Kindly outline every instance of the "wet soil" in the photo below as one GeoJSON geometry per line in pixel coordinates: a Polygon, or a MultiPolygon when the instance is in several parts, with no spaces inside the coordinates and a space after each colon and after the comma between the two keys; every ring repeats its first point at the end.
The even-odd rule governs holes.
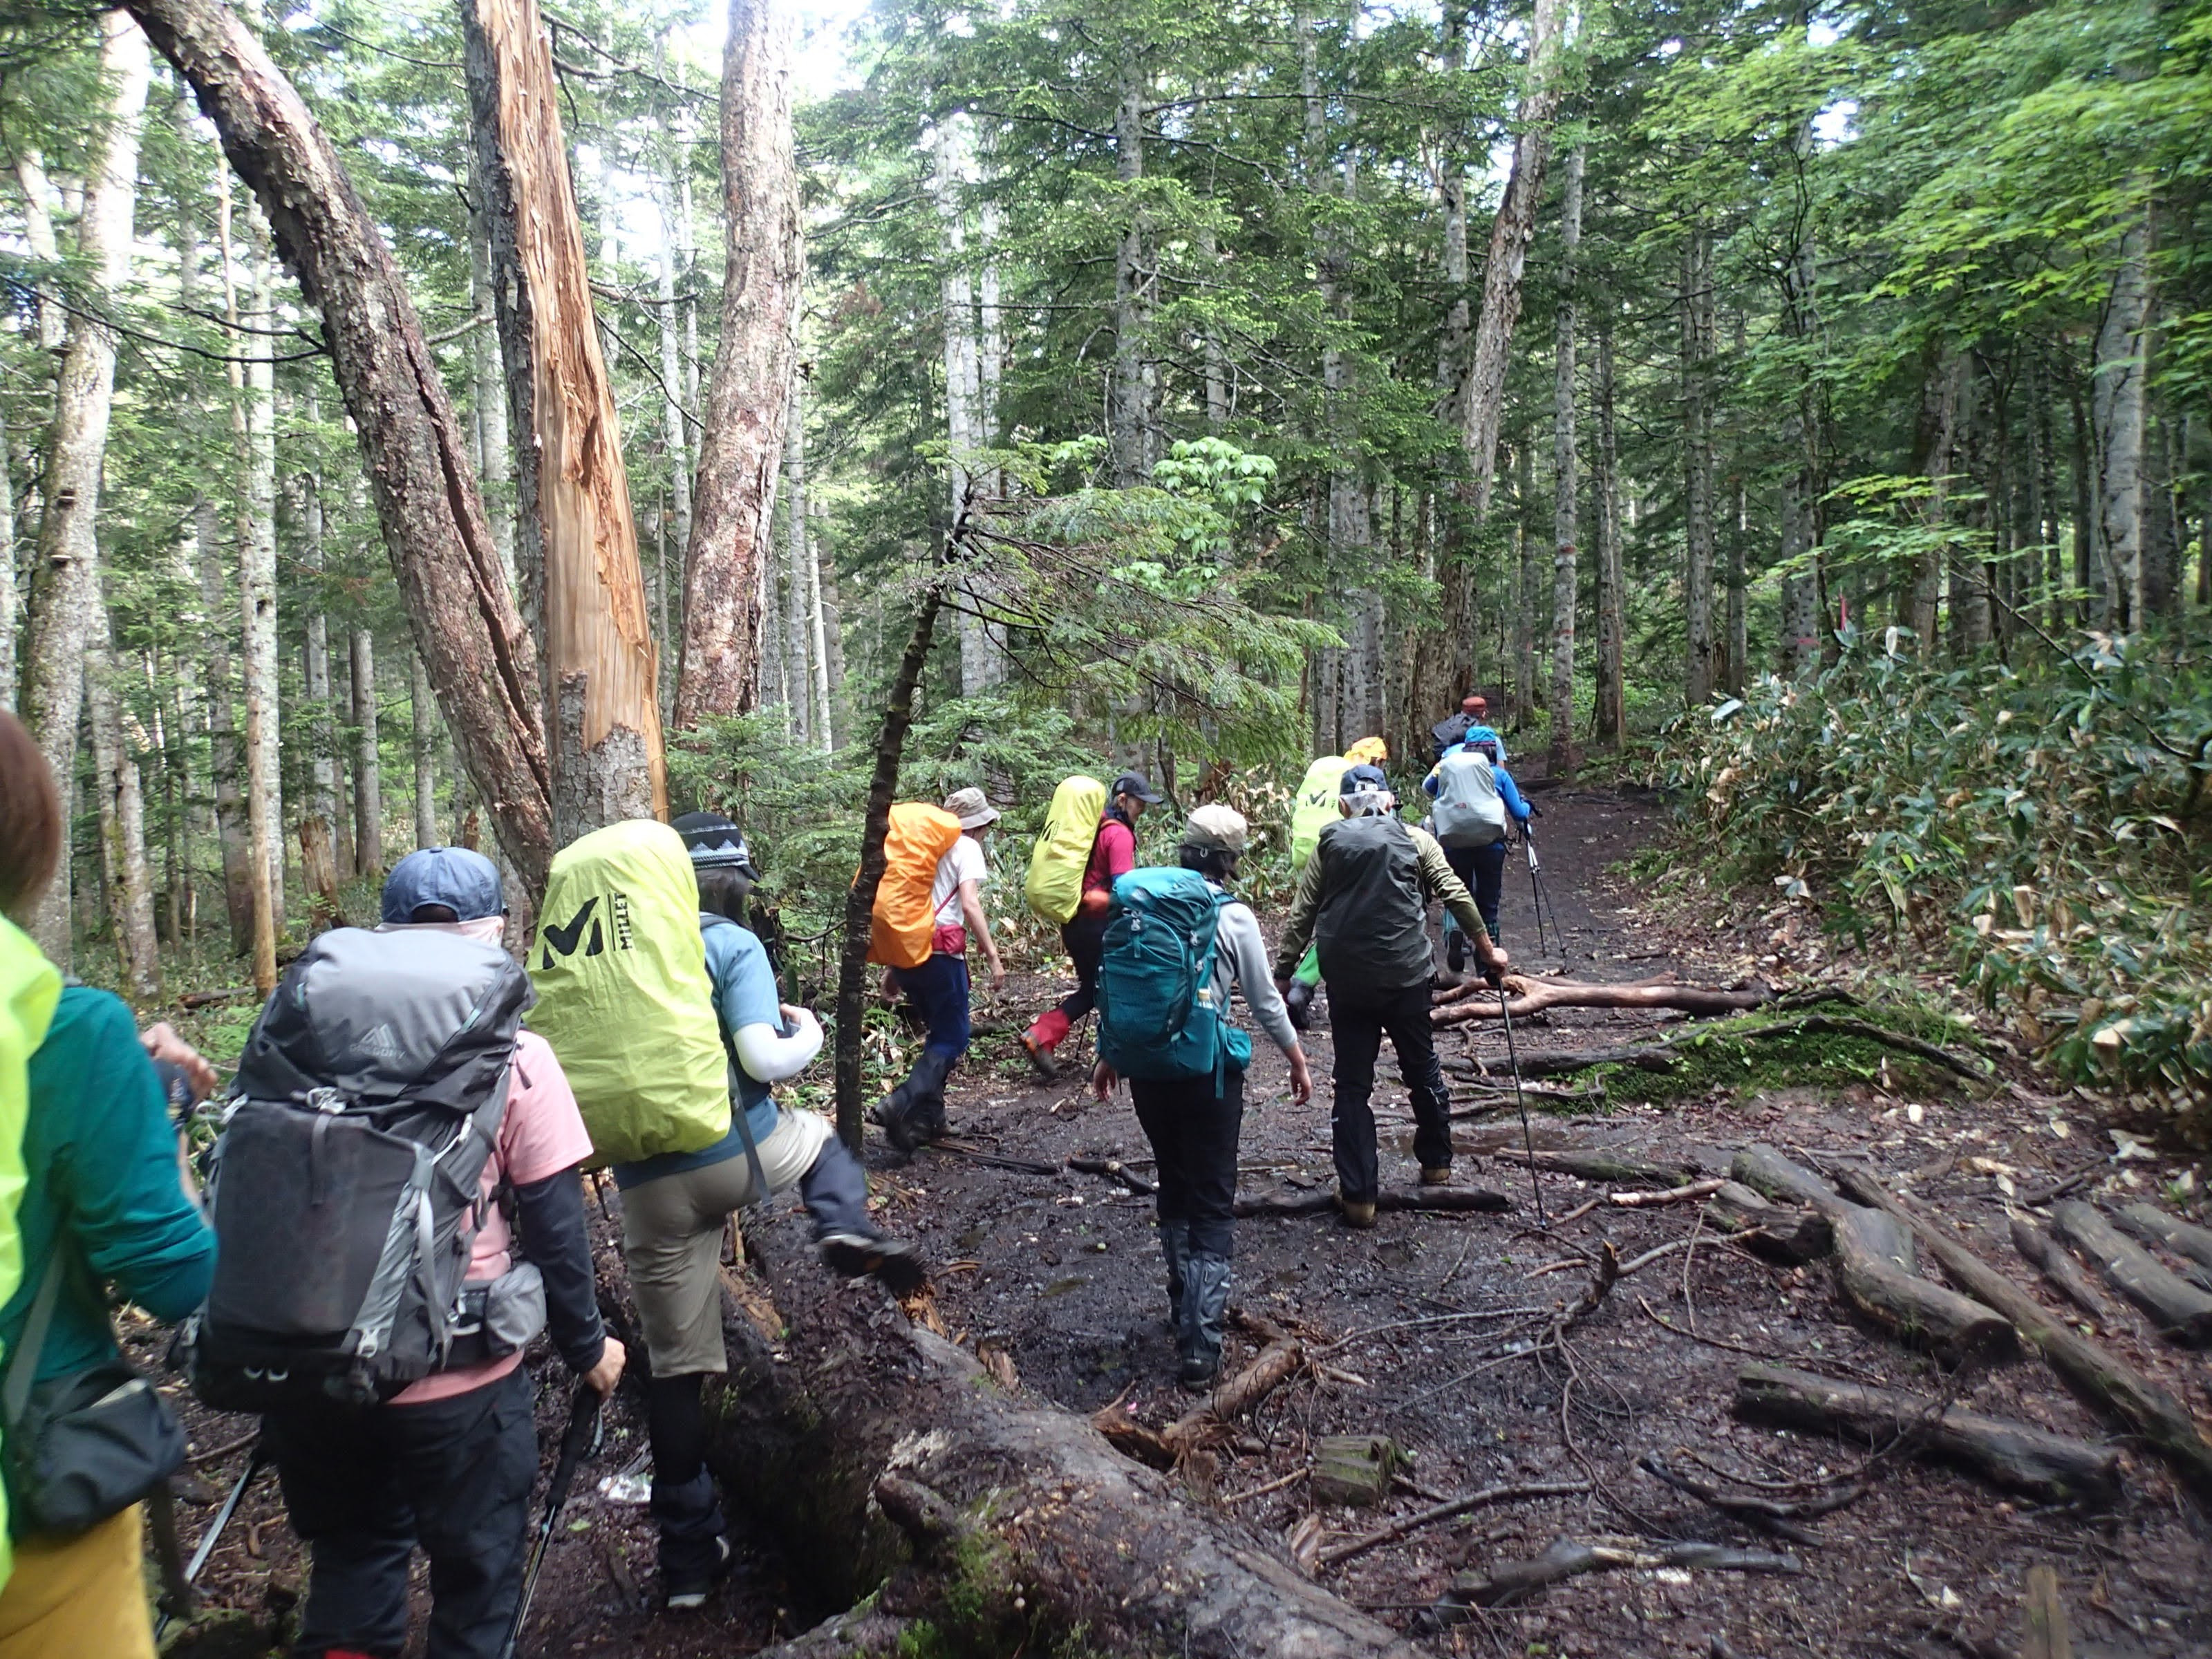
{"type": "MultiPolygon", "coordinates": [[[[1497,1504],[1319,1570],[1324,1583],[1440,1653],[1583,1656],[2019,1654],[2023,1576],[2039,1564],[2056,1570],[2079,1656],[2212,1656],[2212,1529],[2152,1456],[2126,1447],[2121,1503],[2097,1515],[2008,1500],[1958,1472],[1901,1462],[1878,1466],[1863,1498],[1812,1526],[1814,1546],[1766,1539],[1661,1486],[1636,1467],[1645,1452],[1764,1482],[1817,1481],[1857,1467],[1874,1449],[1738,1423],[1729,1413],[1737,1370],[1760,1358],[1935,1395],[2098,1441],[2107,1431],[2032,1358],[1960,1378],[1852,1320],[1822,1266],[1787,1271],[1753,1260],[1698,1224],[1695,1206],[1616,1209],[1601,1186],[1540,1176],[1549,1229],[1538,1228],[1528,1173],[1489,1156],[1522,1136],[1511,1098],[1468,1088],[1456,1179],[1509,1194],[1505,1215],[1388,1213],[1363,1233],[1328,1215],[1240,1221],[1236,1301],[1326,1346],[1324,1362],[1273,1395],[1232,1443],[1186,1471],[1234,1523],[1288,1557],[1293,1534],[1336,1544],[1444,1498],[1505,1483],[1586,1481],[1587,1495],[1497,1504]],[[1416,1622],[1457,1571],[1537,1555],[1558,1540],[1704,1540],[1796,1554],[1802,1571],[1774,1577],[1661,1569],[1595,1573],[1438,1633],[1416,1622]],[[1387,1434],[1413,1462],[1379,1510],[1315,1505],[1300,1475],[1318,1436],[1387,1434]],[[1698,1241],[1627,1275],[1558,1351],[1536,1346],[1556,1307],[1579,1297],[1601,1243],[1626,1259],[1696,1233],[1698,1241]]],[[[902,1161],[870,1139],[884,1224],[918,1239],[937,1266],[937,1311],[957,1339],[1002,1351],[1028,1391],[1081,1413],[1115,1401],[1153,1423],[1181,1414],[1149,1201],[1102,1177],[1001,1167],[975,1156],[1057,1166],[1071,1156],[1115,1159],[1144,1172],[1150,1152],[1123,1095],[1098,1103],[1073,1078],[1034,1083],[1011,1033],[1063,984],[1033,974],[976,1012],[986,1033],[955,1078],[950,1107],[958,1145],[902,1161]]],[[[1863,1084],[1644,1103],[1632,1073],[1601,1104],[1540,1103],[1538,1142],[1622,1152],[1722,1174],[1735,1147],[1762,1139],[1802,1156],[1863,1155],[1966,1229],[1986,1260],[2032,1285],[2004,1237],[2006,1195],[2112,1148],[2083,1101],[2050,1094],[2015,1066],[1988,1099],[1912,1089],[1885,1068],[1863,1084]]],[[[1660,899],[1608,872],[1654,833],[1654,807],[1610,791],[1548,791],[1539,825],[1548,899],[1541,946],[1520,854],[1509,866],[1503,933],[1520,966],[1607,981],[1799,976],[1830,965],[1822,943],[1759,896],[1691,890],[1660,899]]],[[[652,1545],[644,1509],[601,1497],[599,1480],[642,1463],[642,1418],[626,1392],[550,1549],[525,1652],[660,1659],[749,1652],[792,1629],[803,1601],[766,1540],[749,1540],[738,1572],[704,1616],[652,1612],[652,1545]]],[[[1294,1108],[1282,1061],[1262,1041],[1247,1085],[1241,1185],[1247,1193],[1330,1188],[1326,1017],[1309,1034],[1317,1098],[1294,1108]]],[[[258,1613],[299,1593],[301,1560],[265,1474],[216,1554],[208,1581],[219,1604],[258,1613]]],[[[2200,1413],[2212,1417],[2211,1370],[2130,1318],[2102,1337],[2200,1413]]],[[[1576,1047],[1650,1036],[1668,1016],[1565,1009],[1519,1028],[1521,1043],[1576,1047]]],[[[1387,1185],[1413,1182],[1407,1099],[1387,1060],[1376,1091],[1387,1185]]],[[[1506,1044],[1496,1026],[1443,1034],[1440,1048],[1504,1070],[1506,1044]]],[[[540,1385],[541,1443],[550,1468],[568,1398],[556,1365],[540,1385]]],[[[2173,1170],[2147,1158],[2106,1178],[2153,1198],[2173,1170]]],[[[196,1468],[212,1498],[244,1468],[242,1446],[196,1468]]],[[[247,1425],[193,1414],[201,1448],[239,1440],[247,1425]]],[[[185,1510],[188,1542],[212,1508],[185,1510]]]]}

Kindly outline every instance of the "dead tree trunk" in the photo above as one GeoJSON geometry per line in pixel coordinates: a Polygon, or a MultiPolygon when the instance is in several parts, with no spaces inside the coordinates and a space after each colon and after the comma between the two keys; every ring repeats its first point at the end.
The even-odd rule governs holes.
{"type": "MultiPolygon", "coordinates": [[[[104,460],[112,404],[116,343],[110,326],[89,314],[71,315],[58,373],[33,583],[23,702],[25,721],[64,791],[73,777],[84,687],[84,660],[98,605],[99,550],[97,533],[104,460]]],[[[110,94],[85,196],[77,250],[103,311],[115,307],[130,274],[141,118],[151,72],[146,38],[125,13],[112,10],[100,17],[100,69],[110,94]]],[[[71,957],[70,864],[66,859],[31,914],[30,930],[48,957],[66,969],[71,957]]]]}
{"type": "Polygon", "coordinates": [[[766,0],[732,0],[720,102],[726,256],[722,325],[707,397],[698,458],[692,539],[684,554],[684,622],[674,724],[686,728],[709,716],[744,712],[754,705],[760,653],[757,589],[769,532],[785,432],[784,409],[793,357],[793,329],[802,267],[790,99],[790,9],[766,0]]]}
{"type": "Polygon", "coordinates": [[[864,1136],[861,1091],[862,1033],[873,903],[885,866],[884,847],[905,740],[912,723],[915,694],[933,637],[941,604],[941,591],[933,585],[922,598],[903,656],[885,704],[883,725],[876,744],[859,872],[848,896],[840,957],[835,1033],[834,1070],[838,1133],[846,1145],[857,1153],[864,1136]]]}
{"type": "Polygon", "coordinates": [[[553,835],[556,845],[619,819],[665,816],[666,800],[655,654],[615,408],[592,302],[588,257],[570,179],[550,46],[535,0],[471,0],[463,13],[477,175],[485,193],[494,295],[509,376],[508,401],[520,465],[520,509],[526,538],[533,529],[544,552],[546,708],[553,835]]]}
{"type": "Polygon", "coordinates": [[[536,653],[516,611],[468,458],[468,446],[398,270],[325,134],[256,39],[219,0],[131,0],[131,9],[160,51],[183,72],[217,127],[234,167],[263,203],[282,255],[321,313],[336,374],[367,463],[388,555],[456,745],[507,852],[533,890],[542,886],[551,851],[550,787],[538,708],[536,653]]]}
{"type": "Polygon", "coordinates": [[[1581,232],[1585,152],[1579,145],[1571,152],[1563,184],[1561,214],[1561,294],[1556,319],[1553,418],[1554,509],[1552,653],[1549,694],[1551,721],[1548,772],[1553,778],[1571,781],[1577,768],[1573,727],[1573,693],[1578,583],[1578,480],[1577,449],[1577,349],[1576,263],[1581,232]]]}
{"type": "Polygon", "coordinates": [[[1087,1420],[1002,1391],[965,1352],[912,1325],[872,1286],[843,1291],[824,1275],[788,1222],[747,1227],[748,1252],[764,1267],[775,1310],[786,1327],[775,1360],[749,1322],[731,1322],[732,1345],[752,1358],[718,1413],[720,1471],[733,1490],[805,1559],[834,1563],[844,1583],[822,1587],[841,1599],[865,1595],[903,1558],[907,1562],[868,1613],[842,1615],[774,1655],[897,1651],[902,1632],[918,1638],[926,1627],[965,1650],[1054,1652],[1076,1645],[1104,1657],[1176,1652],[1201,1659],[1273,1652],[1310,1659],[1413,1659],[1406,1642],[1270,1555],[1258,1540],[1186,1499],[1175,1477],[1146,1468],[1117,1453],[1087,1420]]]}

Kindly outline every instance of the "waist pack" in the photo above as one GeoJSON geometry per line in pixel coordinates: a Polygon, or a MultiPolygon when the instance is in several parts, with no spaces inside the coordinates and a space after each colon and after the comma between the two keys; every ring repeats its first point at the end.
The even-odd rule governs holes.
{"type": "Polygon", "coordinates": [[[680,835],[663,823],[637,820],[615,823],[579,839],[555,856],[529,961],[538,1000],[530,1026],[552,1045],[575,1096],[594,1148],[591,1166],[635,1162],[659,1154],[702,1151],[730,1128],[730,1096],[701,931],[696,876],[680,835]]]}
{"type": "Polygon", "coordinates": [[[941,808],[923,803],[902,803],[892,805],[884,849],[885,866],[873,900],[869,963],[896,968],[916,968],[929,959],[936,914],[933,894],[938,864],[962,834],[958,818],[941,808]]]}
{"type": "Polygon", "coordinates": [[[1141,867],[1116,878],[1098,979],[1099,1056],[1124,1076],[1152,1080],[1213,1078],[1218,1086],[1228,1066],[1244,1067],[1251,1054],[1249,1038],[1228,1023],[1225,994],[1216,999],[1219,910],[1232,900],[1193,870],[1141,867]]]}
{"type": "Polygon", "coordinates": [[[1080,902],[1085,873],[1091,859],[1108,794],[1106,785],[1090,776],[1077,775],[1064,779],[1055,789],[1043,829],[1033,848],[1024,888],[1024,897],[1034,915],[1049,924],[1064,927],[1075,915],[1080,902]]]}
{"type": "Polygon", "coordinates": [[[321,934],[287,973],[250,1037],[214,1153],[206,1195],[217,1237],[217,1263],[207,1303],[186,1328],[185,1359],[197,1393],[218,1409],[256,1410],[313,1398],[369,1404],[473,1354],[455,1346],[467,1333],[462,1291],[471,1246],[487,1212],[481,1182],[507,1107],[514,1042],[532,990],[521,969],[497,947],[442,932],[371,933],[349,927],[321,934]]]}
{"type": "Polygon", "coordinates": [[[1290,854],[1293,872],[1301,871],[1311,856],[1322,830],[1340,817],[1339,800],[1342,778],[1350,763],[1341,756],[1319,757],[1310,765],[1294,796],[1291,818],[1290,854]]]}

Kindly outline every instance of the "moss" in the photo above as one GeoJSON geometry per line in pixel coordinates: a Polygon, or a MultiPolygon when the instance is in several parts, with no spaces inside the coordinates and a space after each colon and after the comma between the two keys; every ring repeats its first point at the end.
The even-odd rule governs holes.
{"type": "MultiPolygon", "coordinates": [[[[1889,1088],[1926,1097],[1957,1094],[1962,1081],[1952,1073],[1871,1039],[1850,1034],[1798,1032],[1770,1038],[1753,1038],[1746,1033],[1801,1018],[1797,1012],[1759,1012],[1682,1033],[1669,1045],[1677,1062],[1667,1071],[1649,1071],[1631,1066],[1607,1066],[1593,1070],[1611,1101],[1663,1104],[1722,1094],[1741,1102],[1758,1095],[1796,1088],[1839,1090],[1883,1079],[1885,1061],[1889,1088]]],[[[1864,1022],[1925,1041],[1940,1042],[1955,1031],[1943,1018],[1923,1009],[1884,1004],[1838,1011],[1864,1022]]]]}
{"type": "Polygon", "coordinates": [[[1042,1659],[1100,1659],[1086,1624],[1060,1628],[1027,1602],[1006,1544],[980,1529],[962,1540],[941,1577],[937,1606],[931,1615],[912,1619],[900,1638],[899,1659],[999,1659],[1016,1651],[1042,1659]]]}

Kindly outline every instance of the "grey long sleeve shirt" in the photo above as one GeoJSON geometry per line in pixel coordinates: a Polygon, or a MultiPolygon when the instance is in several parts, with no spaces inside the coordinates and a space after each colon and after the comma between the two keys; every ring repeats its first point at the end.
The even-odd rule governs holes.
{"type": "Polygon", "coordinates": [[[1242,991],[1247,1005],[1268,1037],[1285,1054],[1298,1045],[1298,1036],[1270,974],[1265,943],[1255,913],[1243,902],[1231,901],[1219,910],[1213,991],[1218,1006],[1227,1009],[1232,981],[1242,991]]]}

